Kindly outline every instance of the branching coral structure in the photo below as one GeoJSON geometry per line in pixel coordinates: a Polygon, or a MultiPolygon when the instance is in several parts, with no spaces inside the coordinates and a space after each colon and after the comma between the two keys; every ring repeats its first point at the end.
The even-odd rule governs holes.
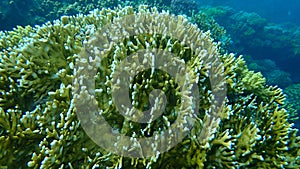
{"type": "MultiPolygon", "coordinates": [[[[0,48],[0,166],[6,168],[155,168],[300,168],[300,138],[296,136],[297,131],[290,122],[289,113],[284,109],[285,97],[280,88],[266,85],[265,79],[261,74],[248,70],[245,62],[242,57],[220,52],[220,45],[211,38],[210,31],[204,32],[183,16],[175,16],[165,11],[160,12],[155,8],[140,6],[138,10],[129,6],[121,8],[95,10],[86,15],[64,16],[59,20],[36,27],[20,27],[8,32],[1,32],[0,48]],[[168,132],[170,126],[176,123],[176,119],[183,114],[193,114],[194,125],[190,128],[177,128],[187,133],[178,143],[164,152],[156,151],[159,147],[155,142],[151,147],[156,154],[139,158],[120,155],[96,144],[84,127],[84,120],[78,114],[89,109],[89,99],[94,99],[100,113],[92,117],[98,117],[103,116],[114,131],[132,138],[150,137],[158,133],[168,132]],[[173,77],[167,72],[150,67],[138,73],[130,79],[127,91],[131,94],[129,98],[135,109],[142,110],[148,109],[150,105],[164,106],[159,102],[149,103],[148,97],[155,88],[164,92],[168,103],[161,117],[144,123],[138,123],[123,116],[116,105],[116,101],[122,101],[123,97],[113,100],[113,92],[121,86],[114,77],[118,67],[123,66],[125,74],[134,71],[145,63],[138,54],[138,50],[170,52],[175,66],[186,64],[186,72],[192,76],[173,77]],[[132,23],[145,23],[125,30],[121,26],[126,16],[132,16],[132,23]],[[115,25],[110,31],[106,39],[99,39],[101,30],[111,23],[115,25]],[[185,89],[196,88],[200,98],[193,102],[194,93],[182,92],[185,89]],[[93,78],[94,91],[86,90],[88,86],[84,86],[89,78],[93,78]],[[122,64],[127,57],[132,57],[135,64],[122,64]],[[88,70],[95,70],[94,76],[87,77],[88,70]],[[219,91],[227,91],[223,98],[218,95],[219,91]],[[84,67],[86,62],[97,67],[84,67]],[[125,38],[120,39],[114,35],[123,34],[125,38]],[[104,44],[105,49],[101,49],[97,44],[104,44]],[[134,34],[128,34],[132,29],[134,34]],[[86,105],[85,109],[79,109],[86,105]]],[[[129,147],[121,147],[121,151],[139,150],[139,144],[134,144],[129,147]]],[[[111,138],[104,134],[97,137],[111,138]]],[[[144,58],[154,58],[151,54],[144,58]]],[[[175,137],[174,133],[170,132],[170,137],[175,137]]]]}

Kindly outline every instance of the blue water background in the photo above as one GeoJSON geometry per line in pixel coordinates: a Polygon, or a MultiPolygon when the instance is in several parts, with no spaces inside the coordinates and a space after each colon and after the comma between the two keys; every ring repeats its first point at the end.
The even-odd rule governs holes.
{"type": "Polygon", "coordinates": [[[300,25],[300,0],[208,0],[196,0],[196,2],[200,5],[209,5],[216,6],[220,5],[225,6],[229,6],[235,9],[250,12],[254,12],[267,19],[271,22],[281,23],[284,22],[292,22],[300,25]]]}

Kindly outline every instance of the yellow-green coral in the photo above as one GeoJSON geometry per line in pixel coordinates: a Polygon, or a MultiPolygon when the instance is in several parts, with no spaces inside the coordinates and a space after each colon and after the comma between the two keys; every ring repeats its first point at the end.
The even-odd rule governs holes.
{"type": "Polygon", "coordinates": [[[199,26],[203,31],[208,31],[208,29],[211,33],[212,38],[216,41],[221,43],[222,47],[221,50],[225,50],[226,52],[228,45],[229,47],[230,41],[231,40],[229,36],[229,35],[226,34],[226,30],[217,23],[213,18],[208,11],[202,12],[203,11],[199,11],[199,12],[192,15],[191,20],[191,21],[199,26]]]}
{"type": "MultiPolygon", "coordinates": [[[[218,47],[207,33],[191,30],[199,33],[204,45],[202,50],[206,50],[212,56],[220,59],[223,63],[228,92],[223,104],[214,115],[210,113],[210,101],[213,96],[209,81],[208,66],[203,63],[201,59],[202,53],[196,56],[189,44],[182,44],[172,37],[162,35],[144,34],[126,39],[126,43],[115,44],[108,54],[108,58],[101,63],[106,69],[98,71],[98,76],[96,80],[97,91],[106,90],[109,85],[105,75],[110,75],[111,67],[115,54],[121,54],[122,58],[138,49],[145,49],[146,44],[150,44],[148,48],[168,49],[180,58],[185,60],[189,68],[199,74],[198,86],[201,99],[199,101],[199,112],[195,118],[195,123],[188,136],[170,150],[148,158],[140,159],[119,156],[111,153],[96,145],[84,132],[76,115],[76,111],[72,97],[74,74],[74,66],[82,48],[82,44],[92,37],[96,31],[112,20],[132,14],[139,15],[146,15],[149,21],[153,21],[152,16],[164,16],[166,23],[172,24],[169,19],[170,13],[159,13],[155,8],[149,9],[143,6],[137,11],[130,7],[111,9],[94,10],[87,16],[79,15],[48,23],[40,27],[26,27],[30,33],[4,33],[1,42],[5,39],[20,39],[22,43],[18,44],[13,40],[9,45],[1,46],[0,65],[0,155],[0,163],[2,167],[15,168],[123,168],[265,168],[299,168],[300,162],[300,138],[296,136],[296,131],[288,121],[288,113],[284,108],[284,96],[279,88],[265,85],[265,80],[260,74],[249,71],[242,57],[236,57],[232,54],[220,54],[218,47]]],[[[112,126],[122,131],[124,125],[124,133],[132,135],[133,131],[146,128],[145,126],[127,121],[121,118],[113,104],[110,104],[110,94],[104,93],[97,95],[99,101],[104,100],[99,108],[106,108],[104,114],[112,126]]],[[[154,88],[161,85],[168,91],[178,93],[176,85],[167,74],[161,73],[158,79],[154,79],[148,84],[154,88]]],[[[150,125],[149,130],[166,129],[175,119],[174,114],[170,113],[168,117],[150,125]]],[[[144,72],[135,77],[133,83],[140,86],[148,85],[142,81],[148,72],[144,72]]],[[[136,94],[148,91],[137,87],[136,94]]],[[[136,107],[142,107],[148,104],[143,102],[136,107]]],[[[186,29],[178,22],[178,28],[186,29]]],[[[217,73],[222,73],[223,69],[217,69],[217,73]]],[[[184,16],[179,16],[185,21],[184,16]]],[[[142,131],[139,136],[143,136],[142,131]]]]}

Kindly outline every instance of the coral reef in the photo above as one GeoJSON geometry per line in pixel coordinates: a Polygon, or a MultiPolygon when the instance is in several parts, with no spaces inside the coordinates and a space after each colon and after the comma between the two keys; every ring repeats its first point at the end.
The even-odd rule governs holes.
{"type": "Polygon", "coordinates": [[[216,42],[220,43],[221,47],[221,52],[222,52],[226,53],[231,43],[231,39],[229,35],[227,33],[226,35],[226,30],[215,21],[209,14],[200,11],[198,12],[196,14],[196,12],[192,14],[191,18],[191,22],[195,23],[196,24],[204,31],[209,31],[211,32],[211,36],[214,40],[216,42]]]}
{"type": "Polygon", "coordinates": [[[299,75],[299,71],[295,71],[298,67],[297,63],[300,61],[299,52],[300,40],[299,25],[291,23],[270,23],[264,18],[255,13],[250,13],[243,11],[235,11],[234,9],[225,6],[211,7],[201,7],[200,11],[214,18],[218,24],[224,27],[231,38],[232,42],[230,45],[231,52],[232,51],[240,53],[250,55],[256,59],[270,59],[276,62],[279,68],[284,71],[292,75],[292,80],[296,82],[300,82],[299,75]]]}
{"type": "Polygon", "coordinates": [[[41,24],[47,22],[47,21],[56,19],[63,15],[74,15],[78,13],[86,14],[90,11],[97,8],[109,7],[111,8],[115,7],[119,5],[125,5],[128,1],[116,0],[101,1],[93,0],[78,0],[80,1],[72,0],[55,1],[49,0],[36,0],[28,1],[16,0],[12,0],[6,5],[7,1],[3,1],[1,6],[5,6],[7,7],[1,14],[0,22],[7,23],[0,26],[0,29],[4,29],[9,30],[17,25],[30,25],[41,24]]]}
{"type": "Polygon", "coordinates": [[[300,126],[300,118],[299,120],[300,112],[300,84],[294,84],[290,85],[284,89],[284,92],[287,96],[287,108],[291,113],[291,115],[290,115],[292,119],[295,123],[295,125],[298,129],[300,126]]]}
{"type": "MultiPolygon", "coordinates": [[[[104,1],[88,0],[82,0],[78,1],[70,0],[59,1],[43,0],[35,0],[28,2],[17,0],[11,1],[3,1],[0,6],[6,6],[7,8],[0,10],[0,22],[7,23],[0,25],[0,29],[6,29],[10,30],[17,25],[31,25],[40,24],[50,20],[56,19],[63,15],[73,15],[77,13],[87,14],[91,10],[97,8],[101,9],[107,7],[112,8],[121,5],[121,6],[130,5],[136,9],[139,4],[146,4],[150,6],[156,6],[159,11],[168,10],[176,14],[183,14],[189,16],[193,23],[202,24],[200,27],[204,30],[209,30],[210,25],[214,25],[215,30],[211,30],[213,37],[217,41],[224,43],[221,49],[226,51],[229,49],[233,52],[245,54],[258,58],[272,59],[276,62],[280,69],[291,74],[292,80],[296,82],[300,82],[300,71],[292,71],[297,67],[296,63],[300,60],[300,30],[299,26],[289,23],[286,24],[270,23],[264,18],[255,13],[250,13],[242,11],[236,11],[229,7],[223,6],[204,7],[200,6],[201,11],[198,11],[198,5],[192,0],[179,1],[175,0],[170,0],[166,1],[160,0],[135,0],[131,1],[115,0],[104,1]],[[228,35],[223,35],[226,29],[228,35]],[[296,62],[291,62],[291,57],[296,62]],[[216,22],[219,23],[218,28],[216,22]]],[[[278,72],[282,74],[284,72],[278,72]]]]}
{"type": "Polygon", "coordinates": [[[193,12],[198,11],[198,6],[194,0],[172,0],[171,3],[170,7],[172,12],[172,13],[179,14],[185,14],[189,16],[193,13],[193,12]]]}
{"type": "Polygon", "coordinates": [[[288,73],[279,69],[275,62],[269,59],[255,60],[249,56],[245,57],[245,58],[248,64],[248,68],[255,71],[260,72],[263,74],[266,79],[267,84],[270,85],[276,85],[280,87],[280,88],[284,88],[292,84],[291,75],[288,73]]]}
{"type": "Polygon", "coordinates": [[[299,95],[300,91],[299,93],[300,88],[300,84],[294,84],[292,85],[291,85],[285,88],[285,90],[284,90],[288,97],[289,102],[290,102],[295,105],[297,110],[300,110],[300,103],[299,101],[300,97],[299,95]]]}
{"type": "MultiPolygon", "coordinates": [[[[226,29],[233,39],[234,44],[231,44],[235,47],[235,51],[244,53],[248,51],[246,50],[245,52],[245,48],[250,48],[251,47],[257,45],[257,39],[258,39],[264,36],[259,36],[261,32],[263,32],[264,27],[267,23],[266,20],[255,13],[249,13],[242,11],[235,11],[231,8],[227,7],[220,6],[216,7],[204,7],[200,8],[200,11],[207,14],[212,17],[221,25],[226,29]]],[[[269,38],[265,38],[263,39],[267,39],[269,38]]],[[[253,53],[248,53],[251,54],[253,53]]]]}
{"type": "MultiPolygon", "coordinates": [[[[212,39],[209,31],[204,33],[191,23],[183,16],[178,16],[176,21],[169,18],[176,17],[166,12],[160,12],[155,8],[140,6],[138,11],[131,7],[111,9],[104,8],[92,11],[89,15],[64,16],[59,20],[36,27],[18,27],[13,31],[1,32],[0,73],[0,167],[13,168],[124,168],[266,168],[300,168],[300,137],[295,136],[297,132],[289,121],[289,114],[284,107],[285,98],[280,88],[266,85],[266,81],[261,74],[248,70],[246,63],[241,56],[237,57],[232,54],[220,54],[220,46],[212,39]],[[96,31],[113,20],[117,23],[121,22],[123,16],[136,15],[135,19],[147,19],[148,23],[152,23],[153,28],[158,31],[170,25],[174,26],[174,36],[186,31],[192,36],[181,42],[173,37],[144,31],[146,27],[141,27],[139,34],[127,37],[124,41],[109,46],[107,56],[101,60],[95,83],[97,100],[103,115],[116,130],[133,137],[141,137],[156,132],[161,132],[169,127],[174,121],[177,116],[179,103],[175,100],[180,96],[193,97],[181,92],[172,78],[164,72],[156,71],[157,75],[149,76],[149,71],[142,72],[133,78],[130,92],[136,95],[131,99],[137,103],[136,107],[142,109],[148,106],[148,102],[139,98],[143,98],[151,89],[160,87],[164,91],[170,94],[171,104],[167,107],[163,117],[146,125],[138,124],[121,117],[111,99],[112,84],[110,76],[122,59],[138,50],[145,49],[164,49],[173,53],[181,62],[185,62],[191,73],[198,75],[190,80],[196,82],[200,95],[194,126],[186,137],[178,144],[169,151],[145,158],[132,158],[120,156],[107,151],[95,144],[87,135],[81,126],[76,114],[79,110],[75,108],[74,102],[79,98],[83,103],[89,100],[89,94],[77,95],[73,92],[79,89],[80,79],[77,75],[81,73],[81,69],[76,69],[76,64],[93,60],[84,60],[83,45],[97,35],[96,31]],[[218,110],[211,107],[212,102],[218,98],[213,91],[212,86],[222,86],[223,81],[217,81],[212,85],[209,80],[213,77],[224,73],[227,86],[227,95],[218,110]],[[214,65],[216,57],[223,63],[217,65],[215,75],[208,70],[214,65]],[[198,44],[188,44],[189,39],[196,39],[198,44]],[[155,24],[157,20],[161,21],[161,27],[155,24]],[[203,62],[203,58],[208,58],[209,62],[203,62]],[[194,50],[193,46],[202,46],[194,50]]],[[[187,108],[192,105],[187,99],[187,108]]],[[[134,65],[126,65],[129,69],[134,65]]]]}

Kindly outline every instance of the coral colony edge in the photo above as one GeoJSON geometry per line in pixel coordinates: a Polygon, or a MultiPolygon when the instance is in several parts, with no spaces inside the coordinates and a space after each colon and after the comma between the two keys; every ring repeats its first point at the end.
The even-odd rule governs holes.
{"type": "MultiPolygon", "coordinates": [[[[112,9],[106,8],[93,10],[87,15],[64,16],[60,19],[37,26],[16,27],[13,31],[1,32],[0,49],[0,167],[6,168],[161,168],[300,168],[300,137],[296,135],[298,130],[293,127],[293,117],[286,109],[284,94],[279,87],[267,85],[264,77],[259,73],[249,70],[242,56],[237,56],[222,49],[224,44],[215,42],[225,33],[217,24],[204,20],[204,16],[196,15],[192,18],[173,15],[167,12],[141,5],[137,7],[126,6],[112,9]],[[122,22],[122,17],[134,15],[133,23],[146,20],[149,25],[141,25],[137,34],[127,37],[118,43],[108,42],[105,57],[94,61],[99,61],[94,84],[95,90],[94,95],[101,114],[114,130],[127,136],[139,138],[148,137],[168,129],[174,123],[181,112],[183,101],[177,101],[184,96],[187,100],[185,113],[193,112],[193,103],[189,102],[193,96],[182,92],[178,83],[167,72],[156,70],[142,71],[132,78],[131,85],[127,86],[134,95],[131,99],[137,109],[143,110],[149,106],[148,95],[155,89],[160,89],[166,94],[168,102],[162,115],[147,125],[128,120],[121,115],[112,99],[114,72],[124,59],[140,50],[149,50],[156,49],[170,52],[176,61],[185,63],[187,72],[194,78],[184,80],[195,83],[199,94],[193,127],[182,140],[165,152],[157,151],[155,155],[139,158],[128,157],[112,153],[106,149],[97,145],[87,134],[77,116],[83,109],[78,108],[74,103],[79,100],[84,105],[90,97],[89,91],[82,88],[80,80],[86,78],[79,67],[90,58],[85,59],[84,44],[93,45],[93,38],[98,37],[97,31],[112,21],[117,25],[122,22]],[[224,90],[223,81],[226,85],[226,95],[217,109],[212,108],[212,104],[218,97],[215,91],[224,90]],[[180,36],[180,32],[188,32],[191,36],[182,41],[173,37],[180,36]],[[165,31],[171,25],[175,28],[167,35],[156,33],[165,31]],[[217,66],[212,73],[209,69],[217,63],[223,67],[217,66]],[[151,27],[152,32],[146,32],[151,27]],[[221,73],[225,77],[218,77],[221,73]],[[214,78],[218,80],[211,83],[214,78]]],[[[134,65],[125,65],[127,71],[134,70],[134,65]]],[[[139,150],[138,145],[132,145],[132,150],[139,150]]],[[[124,31],[120,27],[111,31],[124,31]]],[[[154,150],[160,145],[152,144],[154,150]]],[[[97,50],[91,47],[92,52],[97,53],[97,50]]],[[[104,134],[98,137],[110,137],[104,134]]],[[[113,32],[109,38],[114,39],[113,32]]]]}

